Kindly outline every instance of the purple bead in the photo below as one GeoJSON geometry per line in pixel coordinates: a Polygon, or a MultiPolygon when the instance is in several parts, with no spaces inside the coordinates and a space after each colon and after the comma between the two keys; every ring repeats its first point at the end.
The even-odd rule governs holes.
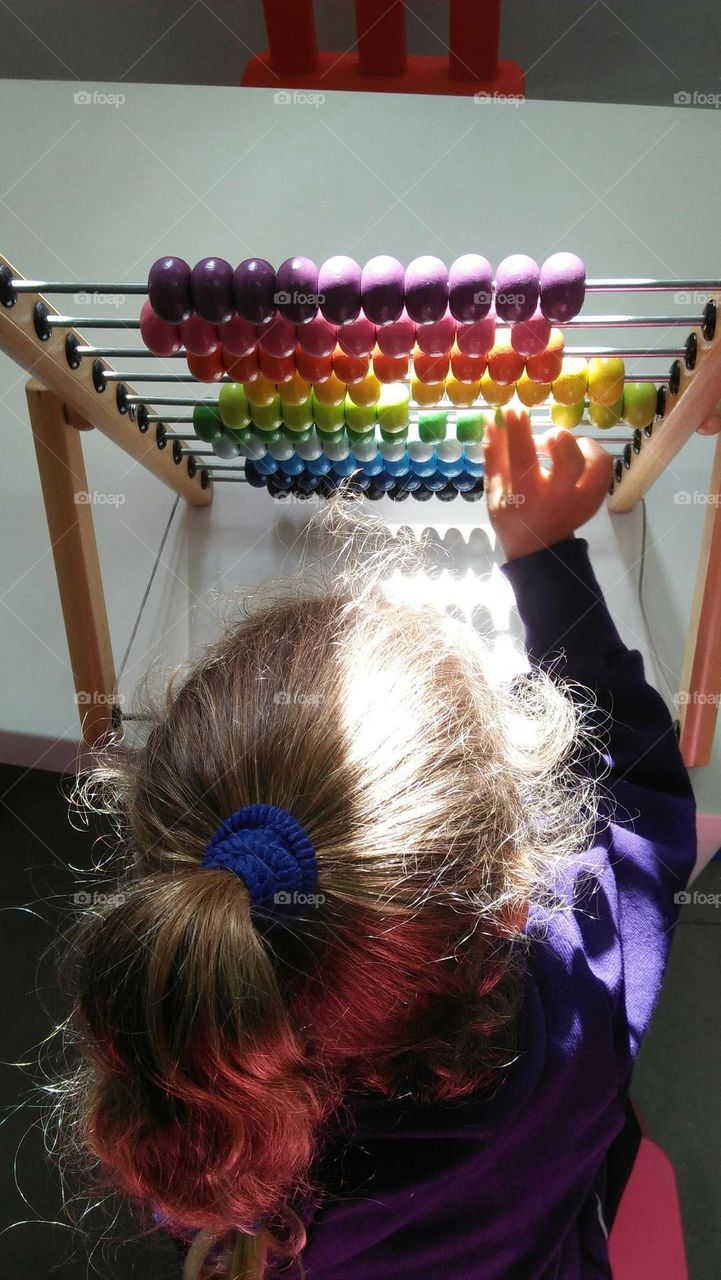
{"type": "Polygon", "coordinates": [[[233,287],[233,270],[230,264],[222,258],[209,257],[199,261],[192,270],[190,282],[191,298],[195,311],[210,324],[221,324],[231,318],[234,310],[233,287]]]}
{"type": "Polygon", "coordinates": [[[496,295],[495,302],[496,312],[499,318],[513,323],[529,319],[534,313],[538,304],[540,281],[540,271],[536,262],[526,255],[518,254],[509,256],[501,262],[496,273],[496,295]]]}
{"type": "Polygon", "coordinates": [[[393,257],[381,255],[370,259],[363,268],[361,282],[361,302],[365,316],[375,325],[384,325],[395,322],[400,316],[404,307],[405,273],[402,264],[393,257]]]}
{"type": "Polygon", "coordinates": [[[267,260],[252,258],[244,260],[236,269],[233,278],[233,290],[235,305],[239,314],[252,324],[260,325],[268,322],[276,312],[274,297],[276,289],[276,277],[274,269],[267,260]]]}
{"type": "Polygon", "coordinates": [[[191,269],[188,263],[182,259],[168,256],[157,260],[151,267],[148,278],[148,292],[150,304],[155,315],[170,324],[178,324],[182,321],[188,319],[193,310],[190,291],[191,269]]]}
{"type": "Polygon", "coordinates": [[[575,254],[560,252],[549,257],[543,264],[540,275],[541,301],[541,309],[545,317],[554,322],[564,323],[576,316],[582,308],[585,296],[585,267],[583,261],[575,254]]]}
{"type": "Polygon", "coordinates": [[[293,324],[302,324],[311,320],[318,311],[318,268],[310,259],[303,257],[293,257],[284,261],[278,269],[276,277],[275,304],[281,314],[293,324]]]}
{"type": "Polygon", "coordinates": [[[474,254],[467,254],[456,259],[451,266],[449,274],[449,308],[452,316],[460,323],[472,323],[485,317],[490,309],[493,298],[493,274],[490,262],[482,256],[474,254]]]}
{"type": "Polygon", "coordinates": [[[440,320],[446,312],[448,300],[448,269],[442,261],[432,256],[421,256],[410,263],[405,274],[405,302],[407,313],[416,324],[434,323],[440,320]]]}
{"type": "Polygon", "coordinates": [[[331,324],[342,325],[355,320],[360,313],[361,299],[361,269],[355,261],[346,256],[336,256],[327,260],[320,268],[318,282],[319,305],[324,316],[331,324]]]}

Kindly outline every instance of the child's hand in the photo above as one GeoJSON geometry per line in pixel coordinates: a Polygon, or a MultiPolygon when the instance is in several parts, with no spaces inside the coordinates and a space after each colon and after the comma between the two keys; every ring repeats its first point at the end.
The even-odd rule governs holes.
{"type": "Polygon", "coordinates": [[[566,428],[553,428],[534,440],[528,413],[498,410],[495,422],[488,422],[484,439],[486,476],[485,489],[491,521],[507,559],[512,560],[569,537],[598,510],[609,488],[613,471],[613,459],[599,443],[587,438],[578,439],[566,428]],[[551,459],[551,471],[541,470],[539,453],[551,459]]]}

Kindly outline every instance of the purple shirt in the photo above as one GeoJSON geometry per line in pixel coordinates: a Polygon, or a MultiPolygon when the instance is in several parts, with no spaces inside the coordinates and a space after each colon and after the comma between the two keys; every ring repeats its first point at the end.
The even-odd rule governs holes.
{"type": "Polygon", "coordinates": [[[602,710],[611,714],[605,786],[616,800],[616,815],[599,825],[591,854],[583,857],[584,878],[575,885],[573,909],[549,915],[534,907],[528,921],[530,948],[518,1059],[495,1096],[421,1107],[406,1102],[365,1100],[352,1108],[356,1132],[338,1162],[344,1180],[308,1221],[308,1242],[301,1258],[309,1280],[609,1280],[604,1214],[606,1152],[624,1125],[624,1106],[633,1062],[657,999],[678,910],[673,895],[685,887],[696,857],[695,801],[668,710],[658,693],[646,683],[641,655],[625,647],[608,612],[583,539],[571,538],[503,566],[523,621],[528,658],[592,689],[602,710]]]}

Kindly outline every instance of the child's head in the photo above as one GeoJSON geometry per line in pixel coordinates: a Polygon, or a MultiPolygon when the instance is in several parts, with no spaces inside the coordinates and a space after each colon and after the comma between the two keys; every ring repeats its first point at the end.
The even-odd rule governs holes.
{"type": "Polygon", "coordinates": [[[289,592],[253,610],[222,637],[167,696],[142,746],[120,749],[94,780],[123,821],[125,851],[114,903],[88,911],[73,946],[74,1011],[70,1023],[82,1057],[72,1096],[80,1141],[97,1157],[110,1184],[155,1207],[166,1220],[204,1231],[188,1265],[195,1268],[206,1245],[239,1231],[235,1259],[261,1275],[266,1236],[258,1224],[285,1224],[291,1253],[303,1239],[293,1232],[292,1197],[307,1187],[324,1129],[349,1091],[412,1095],[422,1102],[457,1098],[499,1084],[514,1051],[514,1030],[522,994],[522,938],[528,904],[549,881],[554,864],[587,842],[593,817],[592,788],[572,768],[580,711],[546,676],[523,677],[508,688],[489,682],[480,637],[432,609],[399,606],[358,567],[309,593],[289,592]],[[224,818],[253,802],[281,806],[300,822],[317,850],[318,896],[291,919],[251,916],[248,888],[235,873],[201,866],[209,841],[224,818]]]}

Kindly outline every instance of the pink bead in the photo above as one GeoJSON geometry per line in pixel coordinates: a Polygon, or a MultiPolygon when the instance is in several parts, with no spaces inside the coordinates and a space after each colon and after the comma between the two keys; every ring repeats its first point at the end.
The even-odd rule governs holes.
{"type": "Polygon", "coordinates": [[[183,344],[178,324],[167,323],[156,315],[149,300],[146,299],[142,306],[140,314],[140,331],[141,337],[147,349],[157,356],[170,356],[179,352],[183,344]]]}
{"type": "Polygon", "coordinates": [[[376,341],[376,326],[363,315],[345,325],[339,327],[337,335],[338,344],[346,354],[354,356],[366,356],[371,353],[376,341]]]}
{"type": "Polygon", "coordinates": [[[418,326],[416,336],[416,342],[421,351],[430,355],[441,355],[449,353],[455,341],[456,329],[456,322],[448,309],[445,315],[441,320],[430,324],[418,326]]]}
{"type": "Polygon", "coordinates": [[[298,326],[296,331],[298,343],[303,351],[314,357],[326,357],[333,354],[337,342],[338,326],[331,323],[319,312],[313,319],[306,323],[298,326]]]}
{"type": "Polygon", "coordinates": [[[187,352],[200,356],[207,356],[218,350],[221,345],[217,327],[202,319],[198,314],[194,313],[186,320],[181,322],[179,326],[181,337],[187,352]]]}
{"type": "Polygon", "coordinates": [[[495,341],[496,321],[495,311],[493,307],[485,317],[478,321],[463,325],[458,325],[456,340],[459,350],[466,355],[475,356],[486,355],[493,347],[495,341]]]}
{"type": "Polygon", "coordinates": [[[271,320],[259,327],[259,341],[264,350],[269,354],[275,356],[287,356],[294,353],[297,341],[295,325],[279,314],[276,314],[271,320]]]}
{"type": "Polygon", "coordinates": [[[377,343],[380,350],[383,354],[394,358],[410,355],[414,348],[416,337],[416,326],[405,310],[397,321],[381,327],[377,331],[377,343]]]}
{"type": "Polygon", "coordinates": [[[539,306],[532,317],[525,321],[521,321],[511,326],[511,343],[514,350],[524,356],[530,356],[538,354],[546,349],[551,331],[551,321],[546,318],[541,311],[539,306]]]}
{"type": "Polygon", "coordinates": [[[229,320],[220,325],[218,331],[224,349],[232,355],[240,357],[247,355],[255,349],[258,339],[258,327],[236,314],[229,320]]]}

